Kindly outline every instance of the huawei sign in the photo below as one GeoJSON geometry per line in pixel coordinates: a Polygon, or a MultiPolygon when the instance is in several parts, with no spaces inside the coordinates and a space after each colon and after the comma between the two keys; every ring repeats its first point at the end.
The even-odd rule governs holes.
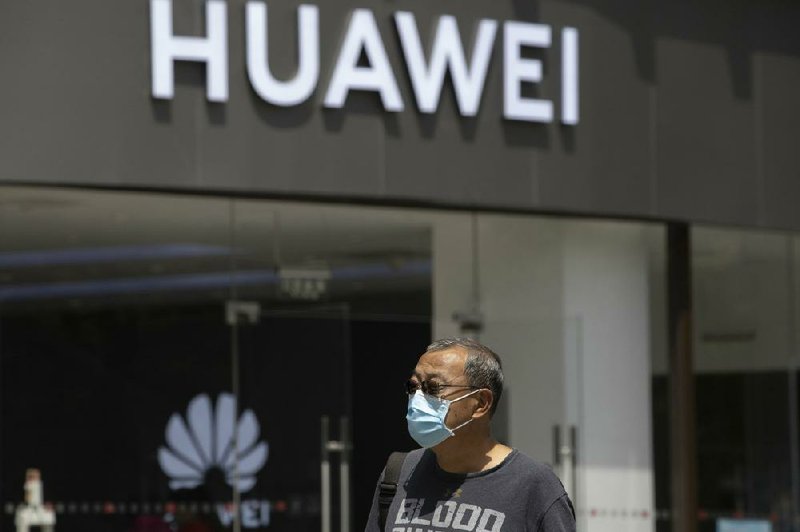
{"type": "MultiPolygon", "coordinates": [[[[503,76],[503,117],[510,120],[547,123],[554,121],[557,114],[562,124],[574,125],[579,122],[579,42],[577,28],[565,27],[558,34],[547,24],[516,21],[479,20],[474,30],[460,30],[453,16],[443,15],[438,18],[428,53],[421,37],[415,14],[398,10],[392,17],[418,111],[422,113],[436,113],[447,75],[451,78],[459,111],[462,116],[475,116],[479,110],[495,45],[502,40],[503,76]],[[541,83],[544,71],[542,61],[523,56],[526,49],[551,47],[554,40],[560,40],[560,108],[556,111],[554,101],[523,96],[523,86],[541,83]],[[467,52],[462,44],[462,33],[475,35],[467,52]]],[[[159,99],[172,99],[174,95],[174,62],[179,60],[205,63],[207,73],[207,99],[222,103],[228,100],[228,8],[226,0],[206,0],[206,35],[202,37],[177,36],[173,34],[172,0],[150,0],[151,20],[152,96],[159,99]]],[[[268,4],[260,0],[250,0],[245,7],[247,72],[252,88],[262,100],[278,107],[297,106],[309,100],[320,83],[320,8],[314,5],[300,5],[297,10],[298,67],[294,78],[279,81],[273,74],[269,66],[268,4]]],[[[374,13],[368,9],[356,9],[351,12],[324,94],[323,107],[342,108],[351,90],[377,93],[386,112],[401,112],[406,107],[374,13]],[[368,58],[368,66],[359,65],[360,57],[368,58]]]]}
{"type": "Polygon", "coordinates": [[[268,443],[259,440],[260,426],[252,410],[245,410],[235,423],[237,411],[235,397],[224,392],[217,399],[215,408],[207,394],[201,394],[190,400],[185,417],[177,413],[172,414],[167,424],[165,434],[167,446],[159,447],[158,460],[162,470],[170,479],[169,485],[172,490],[196,487],[204,483],[207,473],[214,468],[221,470],[224,475],[226,483],[232,487],[236,484],[241,493],[249,490],[256,484],[256,475],[265,465],[268,454],[268,443]]]}

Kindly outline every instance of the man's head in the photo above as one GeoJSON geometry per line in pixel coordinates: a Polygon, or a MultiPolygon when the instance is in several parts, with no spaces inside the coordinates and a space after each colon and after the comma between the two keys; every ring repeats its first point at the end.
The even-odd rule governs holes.
{"type": "Polygon", "coordinates": [[[423,447],[430,447],[442,451],[466,445],[470,446],[491,436],[491,419],[502,391],[503,375],[499,359],[495,353],[476,341],[464,338],[451,338],[435,341],[419,359],[408,384],[409,406],[407,417],[410,435],[423,447]]]}
{"type": "Polygon", "coordinates": [[[502,394],[504,378],[500,357],[490,349],[479,342],[470,338],[455,337],[437,340],[428,346],[425,353],[439,353],[445,351],[459,351],[464,354],[463,373],[467,385],[474,389],[486,389],[490,391],[492,396],[492,403],[490,409],[490,416],[494,415],[502,394]]]}

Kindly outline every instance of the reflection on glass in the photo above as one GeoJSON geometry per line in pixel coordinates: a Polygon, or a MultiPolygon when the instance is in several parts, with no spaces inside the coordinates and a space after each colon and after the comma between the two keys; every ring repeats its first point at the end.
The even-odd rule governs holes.
{"type": "MultiPolygon", "coordinates": [[[[352,381],[400,365],[404,377],[408,365],[398,353],[413,353],[430,338],[430,226],[405,213],[364,208],[311,206],[162,195],[2,187],[0,195],[0,529],[12,531],[28,468],[40,469],[43,481],[43,510],[55,514],[58,531],[195,532],[232,530],[237,520],[242,530],[318,530],[320,522],[320,415],[377,419],[380,403],[351,408],[349,395],[352,381]]],[[[377,447],[378,458],[363,452],[359,464],[384,460],[383,449],[377,447]]],[[[371,435],[356,428],[355,441],[369,441],[371,435]]]]}
{"type": "Polygon", "coordinates": [[[190,442],[204,451],[202,438],[164,429],[198,392],[219,396],[230,388],[229,334],[220,317],[220,308],[229,297],[231,244],[228,239],[228,201],[152,195],[16,188],[3,188],[0,212],[4,224],[0,235],[0,417],[2,427],[0,496],[4,502],[3,529],[13,529],[14,510],[21,498],[20,483],[28,467],[42,470],[44,505],[56,514],[58,530],[190,530],[215,530],[221,525],[216,503],[232,500],[226,485],[214,494],[196,487],[191,496],[173,490],[175,479],[187,485],[190,470],[204,481],[208,471],[196,468],[185,444],[190,442]],[[182,441],[184,452],[165,461],[160,448],[182,441]]]}
{"type": "MultiPolygon", "coordinates": [[[[797,301],[792,270],[797,268],[797,257],[791,252],[792,239],[789,235],[705,228],[693,230],[692,264],[694,308],[694,350],[695,366],[699,523],[701,532],[740,526],[768,526],[775,532],[794,531],[797,526],[796,508],[792,502],[797,480],[791,466],[796,444],[796,426],[791,413],[796,412],[798,399],[791,391],[796,346],[792,318],[797,315],[797,301]]],[[[658,504],[662,515],[658,530],[669,530],[669,400],[666,374],[656,369],[653,391],[658,504]]]]}

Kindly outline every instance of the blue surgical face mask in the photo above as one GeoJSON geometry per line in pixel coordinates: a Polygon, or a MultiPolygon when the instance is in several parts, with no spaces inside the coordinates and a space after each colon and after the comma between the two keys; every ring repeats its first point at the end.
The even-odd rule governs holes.
{"type": "Polygon", "coordinates": [[[424,394],[421,390],[417,390],[414,394],[409,396],[408,403],[407,419],[409,434],[422,447],[429,448],[437,445],[449,437],[453,436],[455,431],[472,421],[472,418],[451,430],[446,426],[445,420],[451,404],[476,393],[481,390],[473,391],[453,400],[442,399],[437,397],[424,394]]]}

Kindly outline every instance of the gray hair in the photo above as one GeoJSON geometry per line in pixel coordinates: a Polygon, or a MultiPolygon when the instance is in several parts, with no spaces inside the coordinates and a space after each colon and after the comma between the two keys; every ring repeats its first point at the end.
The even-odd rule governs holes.
{"type": "Polygon", "coordinates": [[[493,403],[489,414],[494,415],[502,394],[504,378],[501,361],[498,355],[484,345],[474,339],[463,337],[452,337],[434,341],[426,348],[426,353],[441,351],[453,348],[462,348],[467,354],[464,370],[467,381],[471,387],[490,389],[493,396],[493,403]]]}

